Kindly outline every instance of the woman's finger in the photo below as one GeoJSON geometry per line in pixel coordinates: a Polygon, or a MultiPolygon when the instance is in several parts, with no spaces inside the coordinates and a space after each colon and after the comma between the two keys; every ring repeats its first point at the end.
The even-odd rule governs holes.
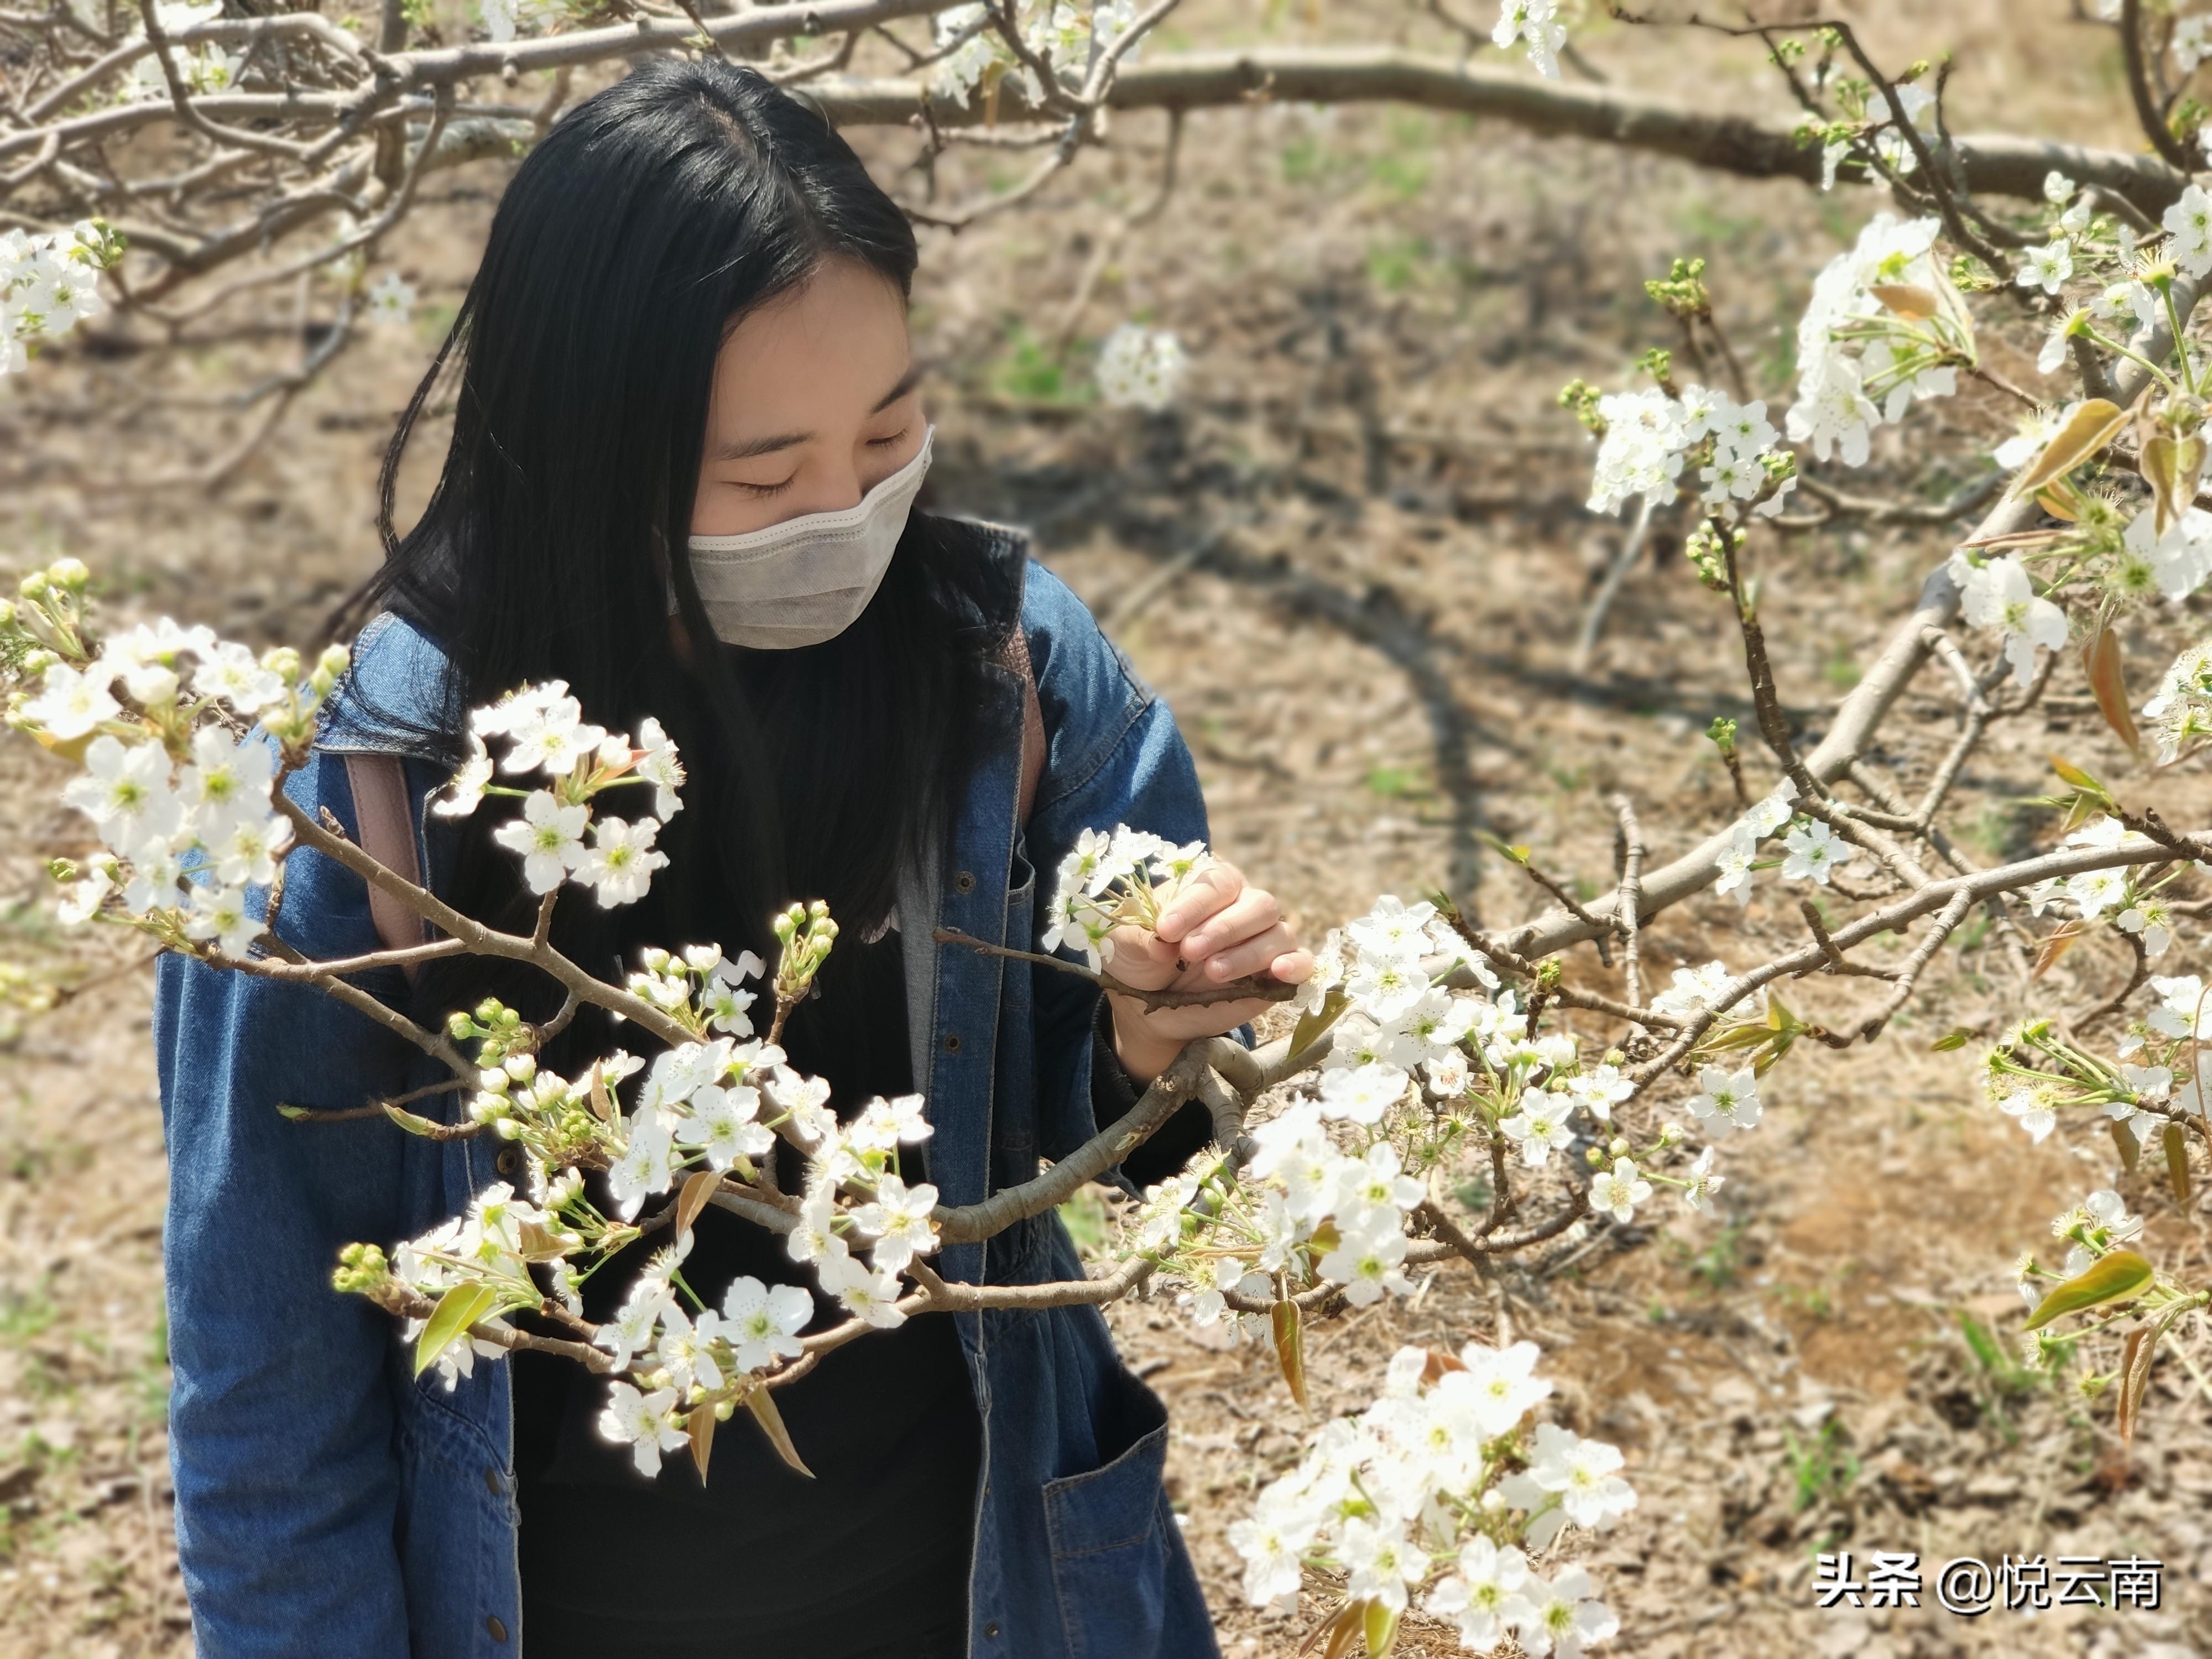
{"type": "Polygon", "coordinates": [[[1261,933],[1243,940],[1206,958],[1203,967],[1208,978],[1222,984],[1243,975],[1264,972],[1275,958],[1294,951],[1295,939],[1288,925],[1279,922],[1261,933]]]}
{"type": "Polygon", "coordinates": [[[1196,963],[1265,933],[1282,921],[1281,904],[1271,893],[1248,885],[1231,902],[1192,929],[1182,942],[1186,959],[1196,963]]]}
{"type": "Polygon", "coordinates": [[[1161,989],[1176,979],[1180,952],[1177,946],[1160,941],[1152,932],[1131,925],[1126,925],[1115,928],[1109,937],[1112,948],[1106,954],[1103,970],[1121,983],[1140,989],[1161,989]]]}
{"type": "Polygon", "coordinates": [[[1162,940],[1180,944],[1189,932],[1235,899],[1245,886],[1241,872],[1225,862],[1216,862],[1194,878],[1184,891],[1163,912],[1155,930],[1162,940]]]}

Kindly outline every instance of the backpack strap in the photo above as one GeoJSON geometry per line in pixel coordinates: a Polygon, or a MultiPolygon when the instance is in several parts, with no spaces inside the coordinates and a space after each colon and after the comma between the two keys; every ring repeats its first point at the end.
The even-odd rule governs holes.
{"type": "MultiPolygon", "coordinates": [[[[392,755],[349,753],[343,757],[356,807],[359,847],[387,868],[414,880],[422,880],[421,860],[401,760],[392,755]]],[[[380,945],[389,951],[422,944],[427,931],[422,919],[400,900],[372,884],[368,889],[370,910],[380,945]]],[[[410,965],[402,969],[410,985],[416,977],[417,967],[410,965]]]]}
{"type": "Polygon", "coordinates": [[[1020,754],[1020,775],[1018,798],[1018,822],[1026,824],[1032,810],[1045,765],[1048,741],[1036,679],[1027,646],[1025,631],[1018,622],[1011,635],[1006,653],[1009,663],[1022,677],[1024,697],[1020,754]]]}

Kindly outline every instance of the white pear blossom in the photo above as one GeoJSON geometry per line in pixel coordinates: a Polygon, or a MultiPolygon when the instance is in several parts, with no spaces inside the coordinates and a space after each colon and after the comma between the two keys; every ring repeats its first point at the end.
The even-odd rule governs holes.
{"type": "Polygon", "coordinates": [[[1814,821],[1792,830],[1783,841],[1787,852],[1781,872],[1785,879],[1810,879],[1820,886],[1827,886],[1834,869],[1856,858],[1858,849],[1839,838],[1828,823],[1814,821]]]}
{"type": "Polygon", "coordinates": [[[1717,1212],[1711,1194],[1725,1182],[1726,1177],[1712,1172],[1716,1150],[1709,1144],[1702,1149],[1687,1170],[1684,1200],[1693,1210],[1709,1217],[1717,1212]]]}
{"type": "Polygon", "coordinates": [[[1632,1220],[1635,1206],[1650,1198],[1653,1188],[1649,1182],[1641,1178],[1632,1158],[1618,1158],[1612,1168],[1593,1176],[1589,1188],[1589,1203],[1593,1212],[1610,1215],[1616,1222],[1625,1224],[1632,1220]]]}
{"type": "Polygon", "coordinates": [[[1370,1127],[1380,1121],[1385,1112],[1404,1097],[1409,1080],[1407,1073],[1394,1066],[1380,1063],[1329,1071],[1323,1074],[1320,1091],[1320,1113],[1325,1118],[1343,1119],[1370,1127]]]}
{"type": "Polygon", "coordinates": [[[2016,1118],[2033,1142],[2039,1143],[2051,1133],[2056,1124],[2056,1116],[2048,1094],[2039,1088],[2022,1087],[2014,1090],[1998,1103],[2001,1110],[2016,1118]]]}
{"type": "Polygon", "coordinates": [[[1123,323],[1109,334],[1101,348],[1097,373],[1101,398],[1110,406],[1135,408],[1152,412],[1162,411],[1175,404],[1187,371],[1187,359],[1177,336],[1170,331],[1150,329],[1133,323],[1123,323]]]}
{"type": "Polygon", "coordinates": [[[1542,1167],[1554,1151],[1564,1151],[1573,1139],[1569,1120],[1574,1109],[1574,1100],[1567,1094],[1531,1090],[1522,1095],[1518,1112],[1498,1123],[1498,1133],[1520,1144],[1524,1161],[1529,1167],[1542,1167]]]}
{"type": "Polygon", "coordinates": [[[738,1277],[726,1290],[721,1306],[720,1334],[731,1344],[738,1370],[748,1372],[765,1370],[777,1361],[798,1358],[804,1351],[799,1334],[814,1315],[814,1299],[801,1287],[787,1285],[764,1286],[762,1281],[749,1275],[738,1277]]]}
{"type": "Polygon", "coordinates": [[[636,1469],[648,1478],[658,1475],[662,1452],[680,1449],[687,1438],[677,1413],[678,1392],[670,1387],[641,1395],[632,1384],[618,1380],[611,1384],[608,1402],[599,1419],[600,1432],[609,1440],[630,1444],[636,1469]]]}
{"type": "Polygon", "coordinates": [[[525,881],[532,893],[542,895],[556,890],[586,857],[581,839],[590,814],[583,805],[562,805],[550,791],[533,790],[524,800],[522,817],[499,826],[491,837],[496,843],[523,856],[525,881]]]}
{"type": "Polygon", "coordinates": [[[1516,1624],[1516,1638],[1531,1659],[1581,1659],[1589,1646],[1619,1633],[1619,1620],[1602,1601],[1594,1599],[1593,1583],[1585,1569],[1576,1566],[1565,1569],[1548,1582],[1532,1575],[1522,1585],[1522,1595],[1532,1611],[1516,1624]]]}
{"type": "Polygon", "coordinates": [[[886,1174],[878,1178],[873,1199],[852,1212],[855,1229],[874,1240],[870,1255],[877,1267],[902,1272],[915,1256],[933,1254],[939,1247],[938,1233],[930,1218],[939,1197],[936,1187],[925,1183],[908,1188],[899,1176],[886,1174]]]}
{"type": "Polygon", "coordinates": [[[668,857],[653,846],[659,826],[655,819],[646,817],[631,824],[618,817],[599,817],[592,823],[592,843],[574,872],[576,881],[594,890],[600,906],[606,908],[633,902],[645,896],[653,873],[666,865],[668,857]]]}
{"type": "Polygon", "coordinates": [[[1733,978],[1724,963],[1716,959],[1699,968],[1674,969],[1671,987],[1652,997],[1651,1005],[1656,1011],[1684,1019],[1717,1003],[1724,994],[1733,978]]]}
{"type": "Polygon", "coordinates": [[[1457,1626],[1463,1648],[1479,1653],[1492,1653],[1512,1627],[1533,1619],[1536,1610],[1520,1592],[1529,1578],[1526,1555],[1517,1547],[1508,1546],[1501,1550],[1488,1536],[1478,1535],[1462,1546],[1457,1559],[1458,1571],[1438,1581],[1424,1605],[1430,1613],[1452,1620],[1457,1626]]]}
{"type": "Polygon", "coordinates": [[[1688,1102],[1687,1109],[1700,1120],[1707,1133],[1717,1139],[1736,1129],[1747,1130],[1758,1123],[1762,1108],[1754,1073],[1748,1068],[1731,1073],[1717,1066],[1703,1067],[1699,1078],[1701,1093],[1688,1102]]]}
{"type": "Polygon", "coordinates": [[[1340,1248],[1323,1257],[1318,1267],[1322,1276],[1345,1285],[1346,1300],[1355,1306],[1367,1306],[1381,1299],[1386,1290],[1402,1295],[1410,1294],[1414,1287],[1401,1271],[1409,1244],[1405,1234],[1395,1230],[1381,1237],[1348,1237],[1340,1248]]]}
{"type": "Polygon", "coordinates": [[[1509,50],[1518,41],[1525,41],[1529,64],[1547,78],[1559,79],[1557,53],[1566,45],[1567,31],[1556,15],[1555,0],[1502,0],[1500,13],[1491,36],[1495,46],[1509,50]]]}
{"type": "Polygon", "coordinates": [[[2057,649],[2064,645],[2069,633],[2065,613],[2052,601],[2035,595],[2027,570],[2014,558],[2003,556],[1969,571],[1962,585],[1962,605],[1967,622],[1975,626],[2002,630],[2004,655],[2013,667],[2014,684],[2024,689],[2033,681],[2037,648],[2057,649]]]}
{"type": "Polygon", "coordinates": [[[2029,247],[2021,252],[2021,265],[2014,276],[2016,284],[2023,288],[2039,289],[2047,295],[2056,295],[2074,273],[2072,244],[2063,236],[2041,247],[2029,247]]]}
{"type": "Polygon", "coordinates": [[[878,1328],[892,1328],[904,1323],[907,1315],[896,1305],[899,1296],[899,1275],[891,1268],[871,1269],[847,1254],[820,1258],[817,1267],[823,1290],[852,1315],[878,1328]]]}

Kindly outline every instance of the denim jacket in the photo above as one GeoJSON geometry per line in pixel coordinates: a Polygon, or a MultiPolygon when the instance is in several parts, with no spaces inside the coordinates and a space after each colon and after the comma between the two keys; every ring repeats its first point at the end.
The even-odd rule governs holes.
{"type": "MultiPolygon", "coordinates": [[[[419,1139],[379,1119],[307,1126],[286,1121],[278,1104],[343,1109],[437,1080],[439,1069],[392,1034],[313,988],[239,975],[171,955],[161,963],[155,1028],[172,1181],[164,1247],[174,1380],[170,1412],[179,1551],[200,1655],[507,1659],[521,1642],[508,1365],[482,1361],[453,1391],[410,1376],[391,1316],[329,1282],[338,1248],[354,1239],[390,1245],[454,1213],[496,1178],[497,1142],[419,1139]]],[[[903,884],[899,898],[915,1078],[935,1129],[930,1164],[945,1203],[964,1206],[1026,1178],[1092,1136],[1095,991],[1074,977],[932,942],[932,923],[1024,950],[1037,933],[1041,883],[1085,829],[1127,823],[1184,842],[1207,833],[1194,766],[1172,720],[1072,592],[1006,530],[977,526],[978,555],[1025,565],[1020,613],[1048,735],[1046,766],[1026,829],[1016,822],[1023,690],[1013,671],[993,669],[985,744],[941,853],[903,884]]],[[[1122,1366],[1096,1308],[949,1315],[956,1321],[984,1428],[970,1589],[970,1659],[1210,1659],[1218,1649],[1163,1483],[1167,1425],[1158,1398],[1122,1366]]],[[[335,697],[315,755],[286,785],[300,805],[356,827],[344,754],[400,754],[434,890],[445,875],[424,805],[443,769],[368,708],[435,714],[443,660],[432,641],[389,614],[363,631],[351,674],[365,698],[335,697]]],[[[276,933],[301,952],[327,960],[377,947],[364,884],[305,849],[291,856],[276,933]]],[[[1067,1233],[1049,1212],[987,1241],[945,1249],[939,1269],[958,1281],[1012,1285],[1083,1276],[1067,1233]]],[[[357,981],[393,1004],[404,995],[396,969],[357,981]]]]}

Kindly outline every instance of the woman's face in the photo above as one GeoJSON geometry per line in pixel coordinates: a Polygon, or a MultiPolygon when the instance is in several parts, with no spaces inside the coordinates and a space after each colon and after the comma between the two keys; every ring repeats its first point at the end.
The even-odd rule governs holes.
{"type": "Polygon", "coordinates": [[[894,284],[864,266],[838,260],[826,264],[805,287],[753,312],[725,339],[717,358],[690,534],[705,537],[743,534],[803,514],[850,508],[871,489],[916,456],[925,429],[903,301],[894,284]]]}

